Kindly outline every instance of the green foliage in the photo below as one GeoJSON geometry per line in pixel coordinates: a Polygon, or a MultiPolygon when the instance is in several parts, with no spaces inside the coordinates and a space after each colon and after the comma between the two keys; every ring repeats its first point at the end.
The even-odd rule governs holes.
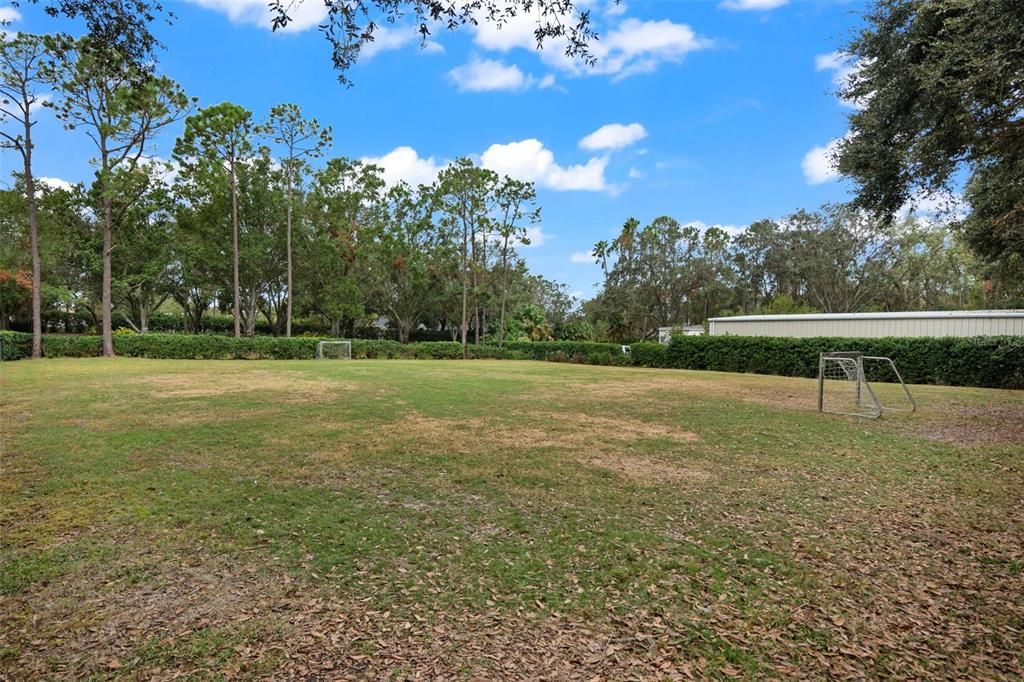
{"type": "Polygon", "coordinates": [[[587,364],[614,364],[621,364],[618,359],[624,356],[621,345],[616,344],[564,341],[545,341],[541,342],[515,342],[506,344],[507,349],[521,353],[530,359],[587,364]]]}
{"type": "Polygon", "coordinates": [[[666,346],[660,343],[652,342],[641,342],[630,345],[631,353],[631,360],[633,365],[645,367],[666,367],[667,363],[666,346]]]}
{"type": "Polygon", "coordinates": [[[817,376],[819,353],[842,350],[892,358],[907,383],[1010,388],[1024,388],[1024,340],[1019,337],[871,338],[801,338],[701,336],[673,338],[667,349],[665,366],[675,368],[811,377],[817,376]]]}
{"type": "Polygon", "coordinates": [[[843,51],[854,66],[839,95],[859,106],[850,116],[850,132],[839,146],[838,169],[858,183],[857,206],[891,217],[923,195],[957,192],[967,174],[967,197],[973,212],[967,220],[966,238],[976,252],[992,262],[1024,257],[1024,233],[1021,217],[1024,212],[1024,163],[1021,151],[1021,99],[1019,85],[1024,74],[1024,55],[1019,38],[1024,32],[1024,13],[1016,0],[965,2],[961,0],[878,0],[866,18],[866,25],[843,51]]]}
{"type": "Polygon", "coordinates": [[[558,335],[560,340],[571,341],[594,341],[594,328],[587,320],[580,318],[568,321],[561,329],[558,335]]]}
{"type": "Polygon", "coordinates": [[[16,360],[31,357],[31,349],[32,335],[21,332],[0,331],[0,361],[16,360]]]}
{"type": "MultiPolygon", "coordinates": [[[[704,370],[809,377],[817,376],[818,353],[840,350],[860,351],[868,355],[892,357],[907,383],[1006,388],[1024,388],[1024,340],[1018,337],[924,338],[882,338],[875,339],[703,336],[674,338],[668,346],[655,343],[637,343],[630,346],[631,353],[625,355],[620,344],[563,341],[506,343],[503,349],[492,344],[468,345],[467,359],[521,359],[582,364],[704,370]]],[[[237,339],[220,335],[145,334],[121,333],[113,337],[117,355],[158,359],[312,359],[320,337],[245,337],[237,339]]],[[[403,344],[390,340],[357,340],[352,340],[353,359],[461,359],[461,344],[453,341],[430,341],[403,344]]],[[[43,357],[92,357],[101,355],[101,337],[84,335],[44,335],[43,357]]],[[[24,358],[31,355],[31,335],[17,332],[0,332],[6,361],[24,358]]],[[[891,377],[880,374],[869,379],[885,381],[891,377]]]]}

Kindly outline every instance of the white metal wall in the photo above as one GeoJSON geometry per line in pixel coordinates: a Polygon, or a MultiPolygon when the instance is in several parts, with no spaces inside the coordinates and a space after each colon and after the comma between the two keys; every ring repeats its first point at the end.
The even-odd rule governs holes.
{"type": "Polygon", "coordinates": [[[929,316],[920,313],[902,314],[744,316],[729,318],[715,318],[710,321],[709,335],[804,337],[960,337],[1003,335],[1024,336],[1024,311],[993,311],[991,315],[983,311],[969,311],[965,314],[942,313],[929,316]]]}

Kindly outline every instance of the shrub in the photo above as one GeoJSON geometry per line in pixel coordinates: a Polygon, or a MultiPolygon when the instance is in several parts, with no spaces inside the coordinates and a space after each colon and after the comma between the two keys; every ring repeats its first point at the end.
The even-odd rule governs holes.
{"type": "Polygon", "coordinates": [[[21,332],[9,331],[0,331],[0,361],[5,361],[16,360],[31,357],[32,343],[32,335],[21,332]]]}
{"type": "MultiPolygon", "coordinates": [[[[801,377],[816,377],[819,353],[840,350],[860,351],[867,355],[893,357],[906,382],[1004,388],[1024,388],[1024,337],[926,338],[878,338],[874,339],[705,336],[675,337],[667,347],[654,343],[633,343],[630,355],[625,355],[618,344],[565,341],[537,342],[510,342],[503,349],[493,345],[468,345],[467,358],[527,359],[601,365],[623,365],[768,374],[801,377]]],[[[256,337],[236,339],[230,336],[165,334],[115,334],[114,342],[116,354],[131,357],[182,359],[313,359],[318,337],[256,337]]],[[[463,357],[460,343],[447,341],[401,344],[393,340],[352,340],[352,358],[396,358],[455,359],[463,357]]],[[[101,338],[94,335],[43,335],[43,354],[47,357],[88,357],[101,355],[101,338]]],[[[3,344],[3,360],[14,360],[31,356],[31,334],[5,331],[0,333],[3,344]]],[[[872,380],[890,380],[881,366],[878,373],[868,375],[872,380]]]]}
{"type": "Polygon", "coordinates": [[[633,365],[645,367],[666,367],[666,346],[662,344],[654,342],[643,342],[631,344],[631,359],[633,365]]]}
{"type": "MultiPolygon", "coordinates": [[[[865,338],[802,338],[695,336],[673,338],[666,350],[665,367],[810,377],[817,375],[819,353],[841,350],[862,352],[866,355],[885,356],[893,359],[906,382],[911,383],[1013,388],[1024,388],[1024,337],[865,338]]],[[[880,380],[888,377],[880,370],[873,378],[880,380]]]]}

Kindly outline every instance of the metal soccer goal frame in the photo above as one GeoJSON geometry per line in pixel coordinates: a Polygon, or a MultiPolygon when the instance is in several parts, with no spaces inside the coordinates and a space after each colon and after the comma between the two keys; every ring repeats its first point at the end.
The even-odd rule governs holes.
{"type": "Polygon", "coordinates": [[[915,412],[917,408],[916,402],[894,362],[891,358],[880,356],[866,356],[859,352],[842,352],[819,353],[818,388],[818,413],[828,413],[877,419],[885,412],[915,412]],[[883,405],[865,375],[865,362],[874,363],[883,363],[888,365],[907,398],[910,408],[902,408],[883,405]],[[847,383],[852,394],[850,405],[856,406],[853,410],[833,409],[826,402],[825,397],[826,381],[841,380],[847,383]]]}
{"type": "Polygon", "coordinates": [[[345,359],[350,360],[352,356],[351,353],[351,341],[318,341],[316,348],[316,352],[315,359],[319,360],[326,359],[324,353],[324,346],[338,346],[345,349],[344,354],[336,358],[332,357],[328,359],[345,359]]]}

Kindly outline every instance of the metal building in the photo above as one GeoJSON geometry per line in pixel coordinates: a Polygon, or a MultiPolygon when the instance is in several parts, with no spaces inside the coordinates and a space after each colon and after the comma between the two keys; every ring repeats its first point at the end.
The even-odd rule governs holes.
{"type": "Polygon", "coordinates": [[[1024,336],[1024,310],[974,310],[963,311],[859,313],[773,315],[759,315],[713,318],[709,320],[709,334],[715,336],[834,337],[860,338],[869,337],[965,337],[1003,335],[1024,336]]]}
{"type": "Polygon", "coordinates": [[[705,334],[705,329],[703,325],[676,325],[678,326],[662,327],[658,327],[659,337],[659,342],[663,344],[668,344],[673,335],[680,336],[699,336],[705,334]]]}

